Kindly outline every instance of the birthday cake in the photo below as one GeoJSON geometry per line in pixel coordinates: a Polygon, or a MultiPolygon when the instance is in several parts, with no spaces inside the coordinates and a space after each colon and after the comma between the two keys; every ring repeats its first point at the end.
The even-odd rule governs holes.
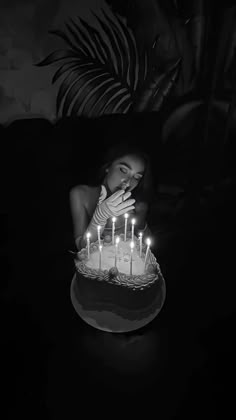
{"type": "Polygon", "coordinates": [[[124,241],[124,236],[122,233],[119,237],[119,244],[113,243],[110,235],[106,236],[102,242],[102,251],[97,240],[89,246],[89,254],[87,247],[78,252],[75,260],[76,274],[76,285],[75,292],[79,301],[82,305],[84,310],[91,311],[109,311],[130,320],[135,320],[142,319],[156,312],[158,307],[161,308],[164,300],[165,292],[165,283],[158,263],[155,257],[145,243],[141,244],[138,238],[134,235],[132,243],[132,254],[131,251],[131,237],[124,241]]]}

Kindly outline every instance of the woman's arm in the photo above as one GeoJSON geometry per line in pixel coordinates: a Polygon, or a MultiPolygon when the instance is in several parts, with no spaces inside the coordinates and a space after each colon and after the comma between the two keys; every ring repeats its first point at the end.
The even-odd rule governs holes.
{"type": "Polygon", "coordinates": [[[94,242],[98,239],[97,232],[97,226],[101,225],[101,235],[106,224],[108,218],[113,216],[118,216],[134,209],[133,205],[135,201],[134,199],[129,199],[130,193],[126,193],[122,190],[116,192],[97,206],[90,221],[86,207],[88,192],[83,186],[79,187],[76,187],[70,191],[70,200],[72,217],[73,221],[75,242],[78,249],[80,249],[86,245],[86,231],[88,228],[91,235],[90,242],[94,242]],[[123,201],[121,196],[125,199],[123,201]]]}
{"type": "MultiPolygon", "coordinates": [[[[88,227],[90,221],[88,215],[85,205],[86,199],[86,193],[83,188],[75,187],[70,192],[70,202],[72,218],[73,222],[74,232],[75,243],[78,250],[83,249],[86,245],[86,231],[88,227]]],[[[91,242],[95,242],[97,239],[97,230],[91,228],[89,231],[91,235],[90,240],[91,242]]]]}

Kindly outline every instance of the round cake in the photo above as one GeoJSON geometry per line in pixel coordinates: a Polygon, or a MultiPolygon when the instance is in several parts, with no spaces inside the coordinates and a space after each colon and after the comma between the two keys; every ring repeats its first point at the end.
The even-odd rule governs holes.
{"type": "Polygon", "coordinates": [[[150,249],[146,253],[147,249],[147,244],[142,244],[141,252],[138,238],[134,235],[133,242],[132,263],[131,260],[131,239],[124,240],[124,236],[122,233],[119,237],[119,244],[112,244],[111,236],[106,236],[102,242],[102,250],[100,251],[98,241],[90,244],[88,256],[88,249],[84,248],[78,252],[75,261],[76,273],[75,284],[76,282],[75,293],[80,303],[85,311],[109,311],[131,321],[144,319],[152,314],[157,314],[161,308],[165,299],[165,282],[161,272],[159,264],[150,249]]]}

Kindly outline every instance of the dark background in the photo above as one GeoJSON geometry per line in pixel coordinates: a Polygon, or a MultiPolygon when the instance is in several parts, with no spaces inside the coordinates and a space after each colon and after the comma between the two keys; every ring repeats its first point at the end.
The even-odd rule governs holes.
{"type": "Polygon", "coordinates": [[[7,206],[1,216],[1,223],[6,235],[1,236],[1,259],[6,270],[1,280],[2,302],[2,332],[4,402],[12,419],[20,411],[27,418],[57,417],[72,416],[77,410],[88,409],[91,399],[97,407],[92,410],[104,412],[103,395],[116,406],[118,399],[126,402],[131,409],[154,408],[163,416],[199,416],[204,406],[208,415],[233,407],[233,389],[231,382],[235,368],[234,325],[235,317],[234,252],[235,216],[234,192],[235,178],[229,155],[226,166],[219,171],[219,166],[208,162],[205,166],[213,178],[205,176],[206,183],[201,185],[202,161],[194,154],[177,154],[175,148],[161,146],[156,113],[139,116],[112,116],[99,120],[62,120],[55,126],[44,120],[18,121],[2,129],[7,160],[3,162],[3,177],[7,178],[6,188],[7,206]],[[68,194],[71,187],[91,179],[98,160],[105,151],[107,138],[112,142],[112,136],[104,136],[104,131],[115,130],[131,125],[140,140],[145,138],[154,164],[153,171],[157,198],[148,217],[155,244],[154,250],[160,263],[167,286],[167,299],[161,312],[151,324],[137,332],[117,335],[97,331],[85,324],[75,312],[70,300],[70,284],[74,270],[73,259],[68,250],[73,248],[73,236],[68,194]],[[142,404],[130,401],[142,398],[142,404]],[[196,403],[197,407],[194,415],[193,407],[196,403]]]}
{"type": "MultiPolygon", "coordinates": [[[[235,277],[234,272],[235,228],[235,113],[229,113],[229,102],[234,106],[234,89],[228,72],[221,65],[215,78],[214,52],[218,51],[216,39],[219,34],[223,6],[217,10],[213,2],[209,2],[208,17],[212,15],[208,40],[204,49],[205,65],[199,69],[200,78],[191,92],[179,82],[158,112],[130,113],[126,115],[106,115],[93,119],[64,117],[53,122],[45,118],[13,119],[10,124],[0,126],[1,148],[1,260],[2,264],[1,293],[2,407],[6,419],[22,415],[26,418],[73,418],[83,413],[109,416],[115,412],[120,415],[141,413],[150,415],[153,410],[161,418],[186,418],[213,417],[220,414],[226,418],[234,408],[235,344],[235,277]],[[136,133],[137,141],[146,146],[152,161],[156,196],[149,214],[149,223],[155,239],[154,251],[160,264],[167,285],[167,297],[163,309],[154,321],[137,332],[116,335],[95,330],[84,323],[75,312],[70,299],[70,285],[74,270],[73,256],[67,251],[73,247],[73,236],[69,202],[69,191],[72,186],[93,180],[94,172],[108,145],[114,141],[114,135],[127,130],[136,133]],[[219,80],[217,84],[211,84],[213,79],[219,80]]],[[[145,37],[148,45],[158,27],[150,25],[145,37]]],[[[220,60],[230,68],[232,54],[220,60]]],[[[134,28],[140,17],[138,13],[132,24],[134,28]]],[[[226,2],[224,9],[230,11],[231,3],[226,2]]],[[[148,11],[156,10],[154,0],[148,11]]],[[[114,8],[122,7],[116,2],[112,2],[114,8]]],[[[136,33],[143,39],[141,30],[136,33]]],[[[166,15],[171,16],[172,8],[166,15]]]]}

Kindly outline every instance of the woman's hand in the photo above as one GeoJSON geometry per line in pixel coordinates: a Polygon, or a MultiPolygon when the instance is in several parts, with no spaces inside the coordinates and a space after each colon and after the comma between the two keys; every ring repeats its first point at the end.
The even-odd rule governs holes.
{"type": "Polygon", "coordinates": [[[130,211],[135,208],[134,203],[135,203],[135,199],[127,199],[131,196],[131,192],[127,192],[126,194],[124,190],[119,190],[112,195],[108,198],[98,205],[100,212],[104,214],[108,218],[115,216],[117,217],[124,214],[129,212],[130,211]]]}
{"type": "Polygon", "coordinates": [[[124,189],[116,192],[112,195],[100,203],[98,203],[92,218],[83,238],[85,241],[85,236],[87,231],[89,231],[93,240],[96,240],[97,236],[97,226],[100,225],[101,229],[101,234],[105,226],[108,218],[116,216],[116,217],[121,215],[134,209],[134,205],[135,201],[134,199],[128,199],[132,193],[129,192],[125,193],[124,189]]]}

